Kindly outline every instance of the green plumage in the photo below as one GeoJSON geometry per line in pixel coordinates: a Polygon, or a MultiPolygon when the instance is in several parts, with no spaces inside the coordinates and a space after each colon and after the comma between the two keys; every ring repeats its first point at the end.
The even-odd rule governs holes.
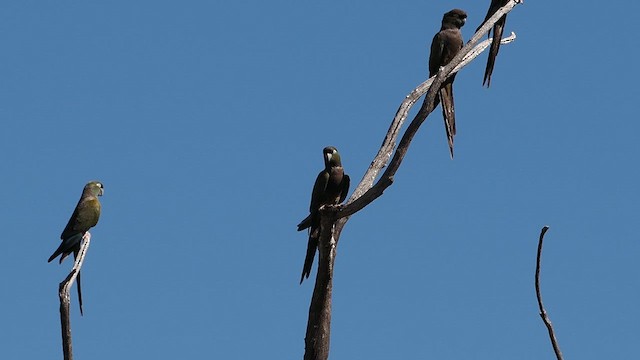
{"type": "MultiPolygon", "coordinates": [[[[69,255],[73,253],[75,258],[79,251],[84,234],[98,223],[101,211],[101,205],[98,199],[104,192],[102,183],[97,181],[91,181],[85,185],[81,196],[71,217],[61,235],[61,244],[47,261],[50,262],[60,255],[60,264],[69,255]]],[[[82,312],[82,300],[80,274],[79,272],[77,278],[78,294],[81,314],[82,312]]]]}

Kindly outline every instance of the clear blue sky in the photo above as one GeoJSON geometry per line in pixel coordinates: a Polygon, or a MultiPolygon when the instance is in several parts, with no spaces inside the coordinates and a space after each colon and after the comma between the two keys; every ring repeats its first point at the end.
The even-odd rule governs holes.
{"type": "MultiPolygon", "coordinates": [[[[429,45],[444,12],[458,6],[470,14],[463,34],[467,40],[484,16],[490,1],[190,1],[4,1],[0,7],[0,148],[3,160],[0,216],[5,247],[0,357],[4,359],[61,359],[57,287],[72,265],[47,262],[87,180],[98,179],[104,183],[103,210],[83,269],[85,316],[80,318],[74,291],[72,299],[72,328],[77,359],[301,359],[313,280],[298,286],[306,245],[306,234],[294,230],[298,221],[306,216],[313,182],[322,165],[322,147],[334,144],[341,152],[346,170],[357,183],[376,152],[403,96],[426,78],[429,45]]],[[[533,283],[537,239],[541,226],[550,224],[543,261],[543,296],[565,356],[574,359],[639,359],[640,309],[638,209],[638,106],[637,29],[631,16],[640,10],[638,2],[574,3],[527,1],[509,15],[506,30],[518,33],[517,41],[500,49],[491,89],[481,88],[486,53],[458,75],[455,86],[458,131],[455,161],[450,161],[439,109],[420,129],[392,187],[378,200],[352,218],[342,234],[335,271],[331,359],[550,359],[554,357],[543,325],[538,316],[533,283]]]]}

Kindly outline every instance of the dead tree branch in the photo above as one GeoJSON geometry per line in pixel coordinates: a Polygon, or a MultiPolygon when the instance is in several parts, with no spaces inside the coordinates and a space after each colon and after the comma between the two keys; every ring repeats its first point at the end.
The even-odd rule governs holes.
{"type": "Polygon", "coordinates": [[[561,351],[558,344],[552,324],[547,314],[543,304],[540,288],[540,283],[539,276],[540,278],[541,256],[544,236],[549,228],[548,226],[544,226],[541,231],[538,244],[535,277],[535,287],[537,299],[539,307],[539,314],[542,320],[547,328],[549,335],[557,360],[562,360],[563,358],[561,351]]]}
{"type": "MultiPolygon", "coordinates": [[[[349,216],[358,211],[380,196],[382,192],[370,200],[362,199],[360,204],[353,202],[360,199],[364,193],[371,189],[378,174],[386,165],[392,155],[400,129],[405,121],[409,111],[421,96],[428,92],[430,88],[438,89],[441,84],[451,75],[459,71],[474,59],[491,44],[491,38],[477,44],[480,39],[486,34],[501,17],[509,12],[520,2],[513,0],[500,9],[484,23],[447,66],[441,68],[438,74],[419,85],[407,95],[397,111],[380,148],[374,159],[350,198],[347,202],[351,208],[345,207],[341,212],[338,218],[349,216]],[[439,79],[437,86],[431,86],[436,79],[439,79]]],[[[421,109],[427,112],[425,108],[431,106],[433,111],[433,103],[438,92],[434,90],[431,99],[426,98],[421,109]]],[[[507,44],[515,40],[516,36],[512,31],[510,36],[501,40],[501,44],[507,44]]],[[[399,158],[395,171],[386,175],[394,175],[403,158],[399,158]]],[[[418,115],[426,117],[429,112],[418,115]]],[[[420,118],[416,116],[412,122],[420,118]]],[[[392,178],[385,181],[393,181],[392,178]]]]}
{"type": "MultiPolygon", "coordinates": [[[[319,238],[319,252],[318,271],[310,307],[305,342],[305,351],[304,360],[327,360],[329,355],[332,287],[333,271],[337,247],[342,230],[351,215],[362,209],[381,195],[385,189],[393,183],[393,178],[403,159],[415,134],[428,115],[433,111],[437,92],[444,81],[469,63],[490,45],[491,38],[477,45],[481,37],[487,33],[501,16],[511,11],[519,1],[513,0],[498,10],[476,33],[471,39],[448,64],[440,69],[437,75],[425,81],[407,95],[399,107],[377,154],[345,206],[326,206],[321,209],[321,234],[319,238]],[[426,93],[425,99],[418,113],[407,128],[397,148],[396,140],[411,108],[426,93]],[[380,172],[388,163],[391,158],[390,164],[374,186],[374,182],[380,172]]],[[[510,37],[500,40],[504,44],[509,43],[516,38],[513,32],[510,37]]]]}
{"type": "MultiPolygon", "coordinates": [[[[347,217],[362,209],[381,195],[387,187],[391,185],[396,172],[400,166],[405,155],[415,134],[428,115],[434,110],[434,104],[437,93],[436,89],[450,76],[466,66],[491,44],[492,39],[490,38],[471,48],[471,42],[464,47],[459,54],[466,50],[467,54],[460,57],[456,56],[449,65],[441,68],[437,75],[429,79],[420,85],[405,97],[394,118],[380,149],[363,178],[347,203],[338,214],[338,218],[347,217]],[[406,130],[394,155],[389,166],[377,182],[372,184],[378,174],[386,165],[395,147],[395,142],[399,134],[399,130],[405,121],[409,110],[421,96],[427,94],[421,108],[406,130]],[[457,63],[453,62],[458,59],[457,63]]],[[[510,36],[501,40],[501,44],[507,44],[515,40],[516,36],[512,31],[510,36]]]]}
{"type": "Polygon", "coordinates": [[[304,360],[327,359],[329,354],[330,334],[333,268],[335,259],[337,242],[333,234],[333,226],[335,219],[329,211],[323,211],[321,218],[321,229],[320,240],[318,244],[319,259],[318,260],[318,270],[312,299],[309,311],[309,316],[305,340],[305,351],[304,360]]]}
{"type": "Polygon", "coordinates": [[[61,318],[61,327],[63,351],[64,360],[73,360],[72,345],[72,341],[70,319],[70,289],[77,277],[80,271],[87,251],[90,243],[91,235],[88,231],[84,235],[81,244],[79,252],[75,260],[73,268],[69,274],[59,285],[60,312],[61,318]]]}

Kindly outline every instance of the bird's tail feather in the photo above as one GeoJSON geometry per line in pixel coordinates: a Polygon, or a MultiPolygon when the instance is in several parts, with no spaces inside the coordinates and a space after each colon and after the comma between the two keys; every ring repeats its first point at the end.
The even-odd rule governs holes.
{"type": "Polygon", "coordinates": [[[307,251],[300,281],[301,285],[304,279],[309,277],[312,267],[316,251],[318,244],[318,233],[317,229],[312,229],[309,238],[308,244],[307,251]]]}
{"type": "Polygon", "coordinates": [[[81,274],[82,273],[78,272],[77,279],[77,289],[78,297],[80,312],[81,316],[83,316],[83,303],[82,299],[81,282],[81,274]]]}
{"type": "Polygon", "coordinates": [[[500,42],[503,34],[504,26],[506,22],[506,14],[495,23],[493,29],[493,37],[492,42],[490,46],[489,54],[485,71],[483,81],[483,87],[486,83],[487,87],[490,87],[491,78],[495,63],[496,58],[498,54],[500,46],[500,42]]]}
{"type": "MultiPolygon", "coordinates": [[[[83,316],[83,303],[82,299],[81,282],[81,273],[82,272],[78,271],[77,278],[77,289],[78,297],[80,312],[81,316],[83,316]]],[[[76,259],[78,255],[79,251],[80,250],[76,250],[72,253],[74,254],[74,259],[76,259]]]]}
{"type": "Polygon", "coordinates": [[[442,109],[447,139],[450,151],[451,158],[453,159],[453,153],[454,137],[456,133],[455,116],[454,104],[453,97],[453,88],[451,83],[445,85],[440,89],[439,94],[440,99],[442,103],[442,109]]]}

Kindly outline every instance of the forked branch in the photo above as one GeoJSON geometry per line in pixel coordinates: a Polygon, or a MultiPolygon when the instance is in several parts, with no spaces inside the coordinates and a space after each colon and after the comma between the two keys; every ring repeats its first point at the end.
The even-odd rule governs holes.
{"type": "Polygon", "coordinates": [[[64,360],[73,360],[72,345],[72,341],[70,321],[70,289],[77,277],[80,271],[87,251],[90,243],[91,235],[88,231],[84,235],[81,244],[79,252],[75,260],[73,268],[69,274],[59,285],[60,312],[63,352],[64,360]]]}
{"type": "MultiPolygon", "coordinates": [[[[392,184],[394,176],[407,152],[412,139],[422,123],[433,110],[437,91],[445,80],[470,62],[489,46],[491,39],[486,40],[479,44],[476,44],[502,16],[512,10],[518,1],[512,0],[505,6],[499,9],[476,33],[471,39],[449,63],[440,69],[437,75],[422,83],[407,96],[399,107],[377,154],[345,206],[332,207],[326,206],[321,209],[321,233],[318,246],[320,252],[317,277],[311,302],[305,340],[305,360],[327,360],[329,352],[333,269],[337,246],[342,230],[351,215],[362,209],[380,196],[386,188],[392,184]],[[396,140],[411,108],[426,93],[425,99],[418,113],[406,130],[396,150],[396,140]],[[391,158],[391,161],[385,172],[374,185],[375,180],[391,158]]],[[[506,44],[516,39],[513,32],[508,38],[502,39],[502,43],[506,44]]]]}
{"type": "MultiPolygon", "coordinates": [[[[366,206],[380,196],[386,188],[392,184],[394,176],[400,165],[416,132],[429,114],[433,111],[438,89],[447,78],[456,73],[466,66],[491,44],[492,38],[485,40],[478,44],[479,40],[484,36],[503,15],[511,11],[519,2],[512,0],[501,8],[480,27],[470,40],[446,66],[440,68],[438,74],[422,83],[407,95],[397,111],[380,148],[377,154],[350,198],[338,214],[338,218],[348,217],[366,206]],[[404,134],[398,147],[394,153],[397,138],[411,108],[425,93],[426,95],[421,108],[408,127],[404,134]],[[388,163],[391,158],[389,166],[378,181],[373,185],[379,173],[388,163]]],[[[510,36],[502,39],[500,44],[509,44],[517,38],[513,31],[510,36]]]]}

